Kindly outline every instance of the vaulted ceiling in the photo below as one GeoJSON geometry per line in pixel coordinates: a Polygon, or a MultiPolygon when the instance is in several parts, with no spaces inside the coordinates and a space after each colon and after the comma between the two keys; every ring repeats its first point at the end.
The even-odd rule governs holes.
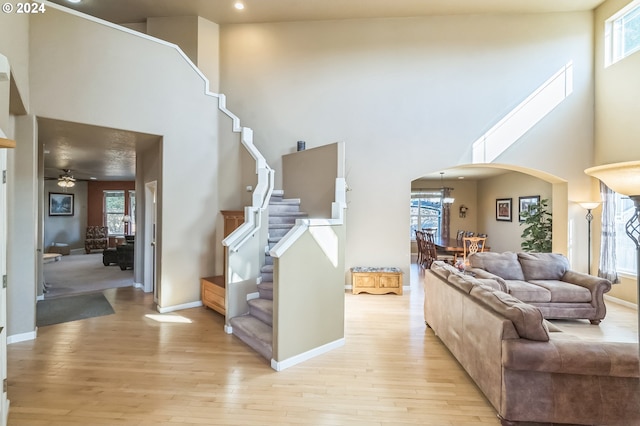
{"type": "MultiPolygon", "coordinates": [[[[235,0],[83,0],[79,3],[72,3],[67,0],[52,0],[52,2],[118,24],[144,22],[147,17],[192,16],[196,15],[220,24],[323,20],[406,17],[457,14],[541,13],[592,10],[605,0],[242,0],[246,8],[240,11],[234,8],[235,0]]],[[[70,169],[76,178],[87,179],[94,177],[99,180],[133,180],[135,173],[135,144],[157,142],[159,137],[111,129],[98,128],[81,124],[39,119],[39,139],[45,148],[45,177],[53,178],[62,173],[60,169],[70,169]]]]}

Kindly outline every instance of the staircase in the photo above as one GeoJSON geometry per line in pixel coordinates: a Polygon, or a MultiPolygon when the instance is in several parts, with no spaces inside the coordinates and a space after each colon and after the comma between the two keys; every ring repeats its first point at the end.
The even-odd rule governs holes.
{"type": "Polygon", "coordinates": [[[300,199],[283,199],[284,194],[282,190],[273,190],[268,206],[269,216],[269,231],[268,248],[265,258],[265,264],[261,269],[261,281],[258,285],[259,298],[248,300],[249,312],[241,316],[232,318],[228,321],[232,328],[232,333],[268,360],[272,360],[272,343],[273,303],[273,260],[268,252],[295,224],[296,219],[307,218],[307,214],[300,211],[300,199]]]}

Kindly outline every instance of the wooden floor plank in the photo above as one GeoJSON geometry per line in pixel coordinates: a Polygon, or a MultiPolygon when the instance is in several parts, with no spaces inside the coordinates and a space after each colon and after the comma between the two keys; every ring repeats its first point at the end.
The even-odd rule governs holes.
{"type": "MultiPolygon", "coordinates": [[[[290,425],[310,424],[323,425],[499,425],[495,411],[437,337],[425,326],[422,311],[423,294],[419,267],[413,266],[409,290],[402,295],[345,294],[345,346],[281,372],[272,371],[268,362],[233,336],[223,333],[224,319],[220,314],[205,308],[189,309],[171,314],[189,321],[182,323],[157,321],[163,318],[154,308],[152,296],[132,288],[106,290],[106,295],[116,314],[39,328],[37,340],[8,345],[8,395],[11,402],[9,426],[94,425],[262,425],[267,424],[290,425]]],[[[627,337],[634,331],[635,317],[632,311],[610,305],[607,318],[600,327],[586,330],[588,338],[627,337]]],[[[586,326],[573,322],[564,322],[561,326],[574,332],[586,326]]]]}

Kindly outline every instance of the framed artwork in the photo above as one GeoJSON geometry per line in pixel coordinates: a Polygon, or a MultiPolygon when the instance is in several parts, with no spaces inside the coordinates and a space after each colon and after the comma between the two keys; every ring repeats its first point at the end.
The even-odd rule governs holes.
{"type": "Polygon", "coordinates": [[[74,194],[57,193],[49,192],[49,216],[74,216],[74,194]]]}
{"type": "Polygon", "coordinates": [[[512,198],[501,198],[496,200],[496,221],[512,221],[512,198]]]}
{"type": "Polygon", "coordinates": [[[519,197],[519,221],[523,223],[524,219],[522,213],[528,211],[535,206],[540,205],[540,196],[527,196],[523,197],[519,197]]]}

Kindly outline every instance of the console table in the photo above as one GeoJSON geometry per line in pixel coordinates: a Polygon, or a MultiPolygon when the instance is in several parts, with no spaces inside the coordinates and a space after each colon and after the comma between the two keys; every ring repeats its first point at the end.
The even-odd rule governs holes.
{"type": "Polygon", "coordinates": [[[382,294],[393,293],[401,296],[403,291],[402,280],[402,272],[400,268],[392,267],[352,267],[352,293],[357,294],[364,292],[372,294],[382,294]]]}

